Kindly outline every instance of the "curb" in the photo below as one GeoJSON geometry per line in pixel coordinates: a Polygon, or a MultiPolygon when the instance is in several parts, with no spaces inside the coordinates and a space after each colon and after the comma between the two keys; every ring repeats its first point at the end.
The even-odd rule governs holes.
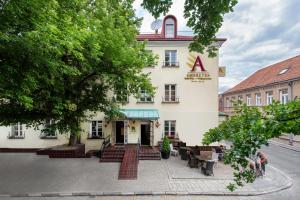
{"type": "Polygon", "coordinates": [[[300,148],[295,147],[281,143],[276,141],[271,140],[267,141],[271,144],[273,144],[281,147],[287,149],[298,152],[300,152],[300,148]]]}

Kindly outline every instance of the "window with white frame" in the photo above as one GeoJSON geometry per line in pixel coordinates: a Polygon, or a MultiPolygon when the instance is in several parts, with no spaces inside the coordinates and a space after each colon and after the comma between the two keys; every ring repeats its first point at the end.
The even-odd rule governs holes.
{"type": "Polygon", "coordinates": [[[153,98],[152,98],[151,94],[150,94],[144,89],[140,89],[140,95],[139,102],[153,102],[153,98]]]}
{"type": "Polygon", "coordinates": [[[268,105],[272,104],[273,100],[273,91],[269,91],[267,92],[266,93],[266,104],[268,105]]]}
{"type": "Polygon", "coordinates": [[[230,107],[230,102],[229,98],[226,98],[226,107],[230,107]]]}
{"type": "Polygon", "coordinates": [[[171,66],[175,67],[178,66],[177,57],[177,51],[175,50],[166,50],[165,53],[165,57],[164,66],[169,67],[173,67],[171,66]]]}
{"type": "Polygon", "coordinates": [[[91,121],[90,125],[90,129],[89,138],[103,138],[103,122],[101,121],[91,121]]]}
{"type": "Polygon", "coordinates": [[[261,94],[260,93],[256,93],[255,95],[256,101],[256,106],[261,106],[262,105],[261,98],[261,94]]]}
{"type": "Polygon", "coordinates": [[[11,138],[18,138],[23,139],[25,135],[24,133],[23,126],[20,122],[17,123],[12,125],[11,128],[11,132],[8,137],[11,138]]]}
{"type": "Polygon", "coordinates": [[[280,101],[282,104],[286,104],[288,101],[288,90],[286,89],[282,90],[280,90],[280,101]]]}
{"type": "Polygon", "coordinates": [[[56,131],[50,126],[54,124],[54,121],[50,119],[48,119],[45,121],[44,128],[46,128],[42,131],[41,138],[56,138],[57,136],[56,131]]]}
{"type": "Polygon", "coordinates": [[[238,101],[242,101],[241,102],[243,101],[243,96],[241,95],[238,96],[238,101]]]}
{"type": "Polygon", "coordinates": [[[252,99],[250,94],[246,95],[247,102],[247,106],[251,106],[252,102],[252,99]]]}
{"type": "Polygon", "coordinates": [[[234,95],[232,98],[231,96],[231,107],[234,107],[235,99],[234,95]]]}
{"type": "Polygon", "coordinates": [[[176,121],[174,120],[167,120],[165,121],[164,122],[164,135],[167,136],[173,137],[175,136],[176,126],[176,121]]]}
{"type": "Polygon", "coordinates": [[[164,102],[177,102],[178,100],[177,96],[176,95],[177,91],[176,93],[176,84],[166,84],[165,87],[165,95],[163,99],[164,102]]]}
{"type": "Polygon", "coordinates": [[[174,38],[175,36],[175,22],[173,18],[168,18],[167,20],[166,18],[165,25],[165,37],[168,38],[174,38]]]}

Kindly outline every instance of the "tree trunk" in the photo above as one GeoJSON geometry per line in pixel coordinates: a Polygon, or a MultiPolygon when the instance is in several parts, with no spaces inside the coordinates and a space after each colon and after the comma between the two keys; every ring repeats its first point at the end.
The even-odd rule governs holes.
{"type": "Polygon", "coordinates": [[[72,146],[73,146],[77,144],[78,144],[82,143],[80,142],[81,138],[80,131],[80,126],[77,120],[76,120],[74,124],[73,129],[71,131],[69,140],[69,144],[67,145],[72,146]]]}

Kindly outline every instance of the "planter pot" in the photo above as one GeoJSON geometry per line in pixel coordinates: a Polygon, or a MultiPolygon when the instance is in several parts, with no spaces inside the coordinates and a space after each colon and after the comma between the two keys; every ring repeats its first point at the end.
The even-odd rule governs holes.
{"type": "Polygon", "coordinates": [[[170,155],[170,152],[161,152],[161,157],[164,159],[168,159],[170,155]]]}

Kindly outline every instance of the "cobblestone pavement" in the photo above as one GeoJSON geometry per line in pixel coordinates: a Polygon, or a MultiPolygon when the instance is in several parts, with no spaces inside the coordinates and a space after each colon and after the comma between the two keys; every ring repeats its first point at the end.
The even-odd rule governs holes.
{"type": "MultiPolygon", "coordinates": [[[[50,159],[46,156],[38,156],[34,154],[22,154],[6,153],[0,155],[0,194],[15,194],[23,196],[26,194],[31,194],[39,196],[45,194],[45,196],[51,195],[56,196],[60,193],[69,195],[75,192],[79,195],[92,195],[96,192],[108,195],[112,195],[117,193],[130,194],[137,193],[141,195],[137,197],[129,196],[123,198],[128,199],[140,199],[148,197],[140,196],[143,194],[157,194],[152,199],[168,199],[170,196],[159,196],[159,194],[172,194],[179,193],[181,196],[180,200],[188,197],[181,194],[219,194],[229,193],[225,186],[232,180],[232,172],[229,167],[219,163],[215,169],[215,176],[209,177],[202,175],[198,169],[191,169],[186,166],[186,162],[179,159],[178,157],[160,161],[140,161],[139,166],[138,180],[118,180],[118,175],[119,163],[99,163],[97,158],[81,159],[50,159]]],[[[280,188],[289,184],[289,179],[277,170],[271,167],[267,168],[267,176],[263,178],[258,179],[254,184],[250,184],[234,193],[236,194],[249,195],[254,195],[274,190],[280,188]]],[[[89,198],[102,199],[98,196],[96,197],[85,197],[89,198]]],[[[120,198],[115,195],[114,199],[120,198]]],[[[227,198],[223,196],[216,199],[222,198],[227,198]]]]}

